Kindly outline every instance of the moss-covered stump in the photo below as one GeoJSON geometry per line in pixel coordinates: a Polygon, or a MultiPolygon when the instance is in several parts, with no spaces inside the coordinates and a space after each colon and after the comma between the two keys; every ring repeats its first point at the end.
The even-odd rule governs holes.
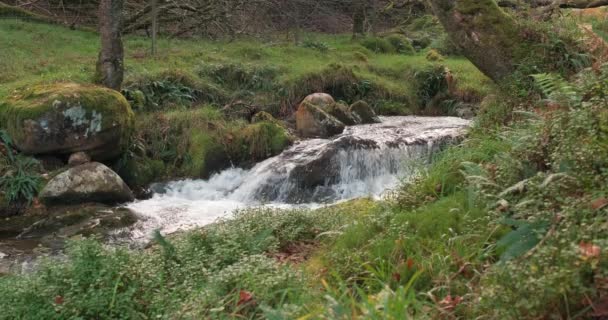
{"type": "Polygon", "coordinates": [[[101,161],[118,157],[128,145],[134,123],[134,115],[126,99],[119,93],[109,89],[91,85],[83,85],[71,83],[58,83],[54,84],[35,86],[18,91],[0,106],[0,126],[6,129],[13,139],[15,146],[25,154],[36,155],[57,155],[68,156],[74,152],[86,151],[94,160],[101,161]]]}

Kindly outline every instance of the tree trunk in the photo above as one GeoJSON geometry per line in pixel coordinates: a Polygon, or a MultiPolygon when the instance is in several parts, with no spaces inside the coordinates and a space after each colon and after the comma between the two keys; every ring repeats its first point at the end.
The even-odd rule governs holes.
{"type": "Polygon", "coordinates": [[[459,46],[465,56],[485,74],[495,81],[499,81],[513,72],[520,61],[527,55],[533,54],[530,49],[530,43],[524,39],[522,30],[515,20],[501,9],[494,0],[429,0],[432,9],[444,27],[454,43],[459,46]]]}
{"type": "Polygon", "coordinates": [[[96,77],[98,83],[116,90],[120,90],[123,79],[124,69],[124,50],[121,36],[123,20],[123,0],[101,0],[99,6],[99,29],[101,37],[101,48],[97,64],[96,77]]]}
{"type": "Polygon", "coordinates": [[[151,7],[152,5],[152,45],[151,52],[152,56],[155,56],[157,52],[157,43],[158,21],[158,4],[157,0],[152,0],[151,7]]]}
{"type": "Polygon", "coordinates": [[[365,35],[365,21],[366,17],[365,10],[365,0],[354,0],[353,5],[353,38],[356,38],[361,35],[365,35]]]}

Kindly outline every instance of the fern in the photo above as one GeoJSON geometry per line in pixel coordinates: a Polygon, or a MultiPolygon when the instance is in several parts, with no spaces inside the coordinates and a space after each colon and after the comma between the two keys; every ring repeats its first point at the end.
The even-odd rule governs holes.
{"type": "Polygon", "coordinates": [[[512,219],[505,219],[503,223],[514,228],[514,230],[506,234],[497,242],[496,247],[500,255],[500,260],[503,262],[518,258],[536,246],[540,241],[540,235],[545,234],[548,229],[549,223],[545,221],[531,222],[514,220],[512,219]]]}
{"type": "Polygon", "coordinates": [[[4,176],[0,177],[0,188],[4,191],[6,200],[10,203],[14,203],[22,201],[26,201],[29,205],[38,193],[42,183],[41,177],[34,173],[38,165],[37,161],[31,158],[19,157],[15,157],[14,165],[16,170],[5,174],[4,176]]]}
{"type": "Polygon", "coordinates": [[[568,106],[580,106],[582,102],[582,94],[575,87],[571,85],[559,75],[543,73],[541,74],[532,75],[535,81],[535,83],[546,99],[559,104],[565,104],[568,106]]]}

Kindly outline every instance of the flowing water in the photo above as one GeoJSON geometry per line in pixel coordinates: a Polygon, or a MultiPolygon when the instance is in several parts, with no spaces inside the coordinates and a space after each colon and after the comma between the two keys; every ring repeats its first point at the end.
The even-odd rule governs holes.
{"type": "Polygon", "coordinates": [[[206,180],[184,180],[153,186],[154,196],[150,199],[132,203],[126,206],[136,212],[141,218],[128,232],[131,239],[146,239],[156,228],[167,234],[212,223],[218,219],[230,217],[231,213],[241,208],[263,205],[288,208],[299,206],[313,207],[365,196],[379,197],[412,174],[412,163],[428,162],[433,152],[461,137],[471,122],[467,120],[450,117],[386,117],[378,124],[348,127],[343,134],[329,139],[315,139],[300,141],[277,156],[266,160],[249,169],[234,168],[223,171],[206,180]]]}

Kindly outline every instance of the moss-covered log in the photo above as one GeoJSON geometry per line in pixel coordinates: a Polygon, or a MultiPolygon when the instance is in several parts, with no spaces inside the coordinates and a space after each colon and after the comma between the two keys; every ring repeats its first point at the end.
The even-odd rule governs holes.
{"type": "Polygon", "coordinates": [[[522,30],[516,21],[499,7],[494,0],[430,0],[431,7],[445,28],[454,43],[461,49],[465,56],[485,74],[495,81],[499,81],[514,71],[519,59],[529,54],[529,44],[522,37],[522,30]]]}

